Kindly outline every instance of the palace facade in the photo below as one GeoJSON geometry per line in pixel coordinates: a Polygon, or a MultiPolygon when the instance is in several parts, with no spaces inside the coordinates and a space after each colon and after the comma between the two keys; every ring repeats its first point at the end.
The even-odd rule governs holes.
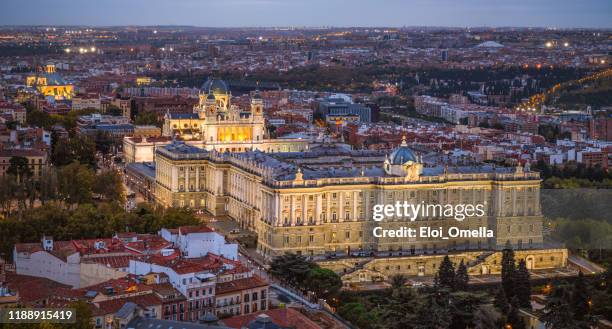
{"type": "Polygon", "coordinates": [[[499,251],[509,244],[525,257],[531,269],[566,266],[567,250],[545,248],[543,240],[539,174],[522,167],[502,168],[489,165],[457,167],[446,167],[426,163],[404,143],[388,155],[375,151],[346,150],[334,145],[312,146],[309,152],[267,153],[255,150],[239,153],[210,151],[180,142],[157,148],[155,164],[155,199],[162,205],[204,209],[215,215],[227,215],[236,220],[242,227],[258,234],[258,251],[267,259],[289,252],[310,256],[320,260],[338,257],[342,259],[322,261],[325,266],[346,274],[346,280],[360,280],[359,274],[352,271],[358,266],[366,280],[388,277],[379,270],[392,267],[391,275],[397,271],[411,275],[429,275],[436,272],[436,260],[442,254],[453,254],[470,264],[471,273],[495,273],[498,269],[499,251]],[[391,216],[379,222],[373,220],[373,205],[395,204],[398,200],[416,204],[485,204],[484,216],[469,216],[460,221],[439,214],[411,221],[405,217],[391,216]],[[374,236],[373,229],[378,226],[387,229],[431,227],[470,229],[486,228],[493,231],[493,237],[471,237],[446,239],[434,238],[386,238],[374,236]],[[403,257],[415,261],[415,265],[404,268],[396,264],[403,257]],[[392,265],[373,266],[384,260],[392,265]],[[414,255],[421,259],[417,265],[414,255]]]}

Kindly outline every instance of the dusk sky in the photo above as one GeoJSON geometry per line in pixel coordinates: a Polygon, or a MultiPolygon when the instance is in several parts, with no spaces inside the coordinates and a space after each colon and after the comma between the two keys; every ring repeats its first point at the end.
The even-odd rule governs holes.
{"type": "Polygon", "coordinates": [[[612,27],[612,0],[398,0],[181,0],[10,0],[1,0],[0,25],[189,25],[215,27],[310,26],[528,26],[551,27],[612,27]]]}

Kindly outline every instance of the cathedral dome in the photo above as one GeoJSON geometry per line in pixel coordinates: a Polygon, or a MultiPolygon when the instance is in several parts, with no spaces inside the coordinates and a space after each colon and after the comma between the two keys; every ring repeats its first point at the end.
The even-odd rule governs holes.
{"type": "Polygon", "coordinates": [[[207,93],[223,94],[227,94],[229,93],[229,89],[225,81],[215,78],[209,78],[202,86],[201,90],[207,93]]]}
{"type": "Polygon", "coordinates": [[[397,148],[390,154],[389,159],[390,163],[394,165],[401,165],[409,161],[418,162],[416,154],[408,147],[405,137],[404,137],[400,146],[397,148]]]}

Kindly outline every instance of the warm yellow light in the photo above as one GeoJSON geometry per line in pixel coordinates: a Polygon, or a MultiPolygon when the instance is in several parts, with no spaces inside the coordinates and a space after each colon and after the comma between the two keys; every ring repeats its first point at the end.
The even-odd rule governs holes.
{"type": "Polygon", "coordinates": [[[70,53],[71,51],[71,49],[70,48],[66,48],[65,51],[66,53],[70,53]]]}
{"type": "Polygon", "coordinates": [[[564,47],[569,47],[569,43],[567,42],[565,42],[564,45],[564,47]]]}
{"type": "Polygon", "coordinates": [[[545,45],[547,48],[551,48],[552,46],[552,42],[548,41],[548,43],[547,41],[545,45]]]}
{"type": "Polygon", "coordinates": [[[91,50],[90,48],[91,52],[95,52],[96,48],[95,47],[91,47],[91,50]]]}

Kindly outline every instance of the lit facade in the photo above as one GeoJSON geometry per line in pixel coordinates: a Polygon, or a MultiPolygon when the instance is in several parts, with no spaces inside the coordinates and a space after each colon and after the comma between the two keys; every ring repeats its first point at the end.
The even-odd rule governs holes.
{"type": "Polygon", "coordinates": [[[202,87],[199,97],[199,102],[195,107],[193,113],[184,114],[178,113],[167,113],[164,119],[163,136],[177,137],[201,148],[208,150],[239,152],[251,150],[259,150],[267,152],[297,152],[307,150],[309,141],[298,139],[267,139],[265,132],[264,110],[263,101],[259,94],[255,94],[248,109],[241,108],[231,103],[231,94],[225,81],[214,78],[210,78],[202,87]]]}
{"type": "MultiPolygon", "coordinates": [[[[255,231],[258,236],[258,251],[267,259],[289,252],[319,258],[360,256],[375,262],[393,257],[419,255],[431,263],[419,272],[419,264],[404,269],[406,274],[430,275],[439,254],[458,253],[468,262],[478,263],[478,273],[494,273],[497,268],[493,262],[499,250],[509,243],[518,250],[535,251],[526,255],[530,268],[564,267],[568,255],[565,249],[545,249],[543,241],[539,174],[524,168],[496,168],[492,166],[444,167],[427,165],[404,144],[388,156],[372,151],[347,151],[331,146],[313,147],[310,152],[270,154],[261,152],[225,153],[204,150],[182,143],[176,142],[156,150],[156,200],[163,205],[204,209],[215,215],[229,215],[243,227],[255,231]],[[405,218],[392,217],[380,222],[373,221],[373,206],[377,204],[394,204],[398,200],[418,204],[486,204],[485,216],[468,217],[463,220],[433,216],[411,221],[405,218]],[[463,229],[487,228],[494,232],[493,237],[440,239],[436,238],[377,238],[371,233],[375,226],[391,229],[426,226],[447,228],[453,226],[463,229]],[[553,253],[554,260],[539,261],[543,249],[553,253]]],[[[343,261],[337,260],[331,268],[345,270],[354,266],[354,262],[347,262],[342,269],[343,261]]]]}
{"type": "Polygon", "coordinates": [[[46,97],[52,96],[56,100],[71,100],[74,94],[74,86],[66,82],[56,71],[55,65],[51,64],[46,65],[44,73],[32,75],[26,78],[26,86],[38,89],[36,90],[46,97]]]}

